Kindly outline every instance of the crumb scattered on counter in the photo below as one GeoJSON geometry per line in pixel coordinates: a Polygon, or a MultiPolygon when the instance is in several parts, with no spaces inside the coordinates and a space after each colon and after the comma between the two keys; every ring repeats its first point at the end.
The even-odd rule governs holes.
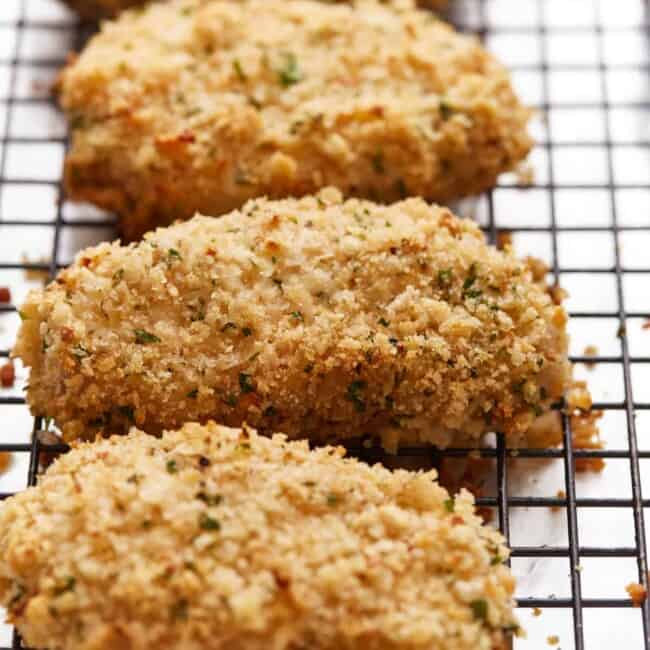
{"type": "Polygon", "coordinates": [[[9,362],[0,367],[0,385],[4,388],[10,388],[14,386],[15,378],[15,369],[13,363],[9,362]]]}
{"type": "Polygon", "coordinates": [[[552,635],[547,637],[547,643],[550,645],[558,645],[560,640],[558,636],[556,635],[552,635]]]}
{"type": "Polygon", "coordinates": [[[535,617],[540,617],[542,614],[542,609],[541,609],[538,607],[534,607],[532,611],[532,615],[535,617]]]}
{"type": "Polygon", "coordinates": [[[512,232],[503,230],[497,233],[496,238],[496,246],[498,250],[505,250],[512,247],[513,239],[512,232]]]}
{"type": "MultiPolygon", "coordinates": [[[[586,356],[593,357],[598,356],[599,350],[597,346],[593,345],[588,345],[584,348],[583,355],[586,356]]],[[[583,363],[589,370],[593,369],[596,365],[596,361],[587,361],[583,363]]]]}
{"type": "Polygon", "coordinates": [[[650,330],[650,320],[646,320],[642,325],[642,329],[645,330],[650,330]]]}
{"type": "Polygon", "coordinates": [[[0,288],[0,304],[7,304],[11,302],[11,292],[9,288],[10,287],[2,286],[0,288]]]}
{"type": "Polygon", "coordinates": [[[645,601],[647,597],[647,592],[646,588],[642,585],[638,583],[629,583],[625,588],[632,602],[635,607],[641,607],[645,601]]]}

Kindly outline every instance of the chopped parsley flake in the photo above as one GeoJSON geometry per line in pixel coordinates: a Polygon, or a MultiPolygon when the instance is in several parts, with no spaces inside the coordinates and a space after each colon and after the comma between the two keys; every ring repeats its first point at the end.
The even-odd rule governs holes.
{"type": "Polygon", "coordinates": [[[453,274],[451,269],[443,269],[438,271],[438,283],[440,287],[449,287],[451,283],[453,274]]]}
{"type": "Polygon", "coordinates": [[[378,321],[379,324],[385,327],[388,327],[390,324],[390,322],[386,319],[383,317],[381,317],[378,321]]]}
{"type": "Polygon", "coordinates": [[[362,398],[361,393],[367,386],[367,382],[360,380],[356,380],[348,385],[346,398],[352,402],[357,412],[363,412],[366,410],[366,406],[365,402],[362,398]]]}
{"type": "Polygon", "coordinates": [[[171,248],[169,249],[168,250],[168,257],[170,261],[175,260],[180,260],[182,259],[181,255],[178,250],[174,249],[175,248],[171,248]]]}
{"type": "Polygon", "coordinates": [[[61,595],[67,592],[74,591],[76,584],[76,580],[74,576],[69,576],[65,578],[63,583],[56,587],[55,592],[56,595],[61,595]]]}
{"type": "Polygon", "coordinates": [[[243,336],[248,337],[252,335],[252,329],[249,327],[244,327],[243,326],[242,331],[243,336]]]}
{"type": "Polygon", "coordinates": [[[298,64],[295,54],[291,53],[287,53],[285,56],[285,63],[278,71],[278,78],[282,86],[286,88],[291,86],[303,80],[303,74],[298,64]]]}
{"type": "Polygon", "coordinates": [[[186,394],[186,397],[192,399],[196,399],[198,395],[198,388],[195,388],[191,390],[186,394]]]}
{"type": "Polygon", "coordinates": [[[484,599],[481,599],[470,602],[470,606],[472,609],[475,619],[480,620],[486,620],[487,616],[488,607],[487,603],[484,599]]]}
{"type": "Polygon", "coordinates": [[[178,469],[176,460],[172,459],[171,459],[167,461],[166,465],[166,469],[168,473],[173,474],[177,473],[178,469]]]}
{"type": "Polygon", "coordinates": [[[161,342],[161,339],[151,333],[141,329],[135,329],[134,331],[136,343],[141,344],[157,343],[161,342]]]}
{"type": "Polygon", "coordinates": [[[249,393],[254,392],[255,388],[252,379],[251,375],[244,373],[239,373],[239,383],[242,393],[249,393]]]}
{"type": "Polygon", "coordinates": [[[444,505],[447,512],[452,513],[455,511],[455,504],[454,499],[451,498],[444,501],[444,505]]]}
{"type": "Polygon", "coordinates": [[[240,81],[247,81],[248,78],[243,69],[241,63],[237,58],[233,62],[233,69],[240,81]]]}
{"type": "Polygon", "coordinates": [[[220,522],[206,514],[207,513],[202,513],[199,518],[199,526],[202,530],[211,531],[219,531],[221,528],[220,522]]]}
{"type": "Polygon", "coordinates": [[[336,506],[339,502],[340,498],[337,494],[329,493],[326,498],[327,504],[328,506],[332,507],[336,506]]]}
{"type": "Polygon", "coordinates": [[[447,100],[441,98],[439,105],[439,109],[442,120],[446,120],[450,118],[454,111],[453,109],[447,100]]]}
{"type": "Polygon", "coordinates": [[[223,498],[220,494],[210,495],[204,492],[200,492],[196,494],[196,499],[201,500],[209,506],[217,506],[222,502],[223,498]]]}
{"type": "Polygon", "coordinates": [[[301,312],[299,311],[294,311],[292,312],[291,313],[291,317],[296,320],[302,322],[304,322],[304,318],[301,312]]]}

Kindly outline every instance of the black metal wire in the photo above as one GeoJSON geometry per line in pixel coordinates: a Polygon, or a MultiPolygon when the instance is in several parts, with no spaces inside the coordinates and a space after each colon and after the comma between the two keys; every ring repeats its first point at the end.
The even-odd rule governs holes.
{"type": "MultiPolygon", "coordinates": [[[[572,357],[575,363],[615,364],[622,369],[624,389],[623,399],[593,403],[593,409],[625,413],[628,449],[574,449],[570,417],[562,415],[563,445],[558,448],[508,450],[503,436],[497,436],[495,447],[477,450],[457,448],[436,451],[419,447],[401,449],[400,453],[437,464],[446,459],[467,458],[471,452],[496,464],[496,489],[493,495],[477,497],[477,505],[496,509],[498,525],[510,542],[510,519],[513,509],[563,508],[567,523],[568,539],[566,545],[548,546],[512,545],[512,559],[558,558],[567,560],[570,570],[570,597],[559,598],[537,595],[519,600],[520,608],[557,608],[570,610],[573,617],[573,643],[576,650],[586,650],[582,616],[585,609],[632,608],[630,598],[616,598],[584,598],[579,567],[582,558],[628,558],[636,560],[639,582],[648,587],[648,566],[643,509],[650,506],[650,499],[642,498],[640,461],[650,459],[650,450],[639,449],[634,414],[650,410],[650,402],[635,401],[632,382],[632,369],[639,364],[650,364],[650,356],[632,355],[626,336],[622,335],[620,354],[572,357]],[[576,495],[575,462],[579,459],[603,459],[628,461],[632,494],[628,497],[587,498],[576,495]],[[606,508],[632,511],[636,544],[616,547],[581,545],[578,517],[579,509],[606,508]],[[554,459],[562,461],[566,496],[557,497],[509,494],[509,464],[515,459],[554,459]]],[[[646,225],[622,225],[619,220],[614,192],[623,189],[650,190],[650,182],[618,183],[614,174],[613,147],[650,147],[650,141],[613,142],[610,109],[631,108],[650,112],[650,101],[617,101],[611,96],[605,76],[611,70],[650,72],[650,61],[635,63],[614,63],[606,61],[603,26],[598,0],[593,0],[596,11],[596,24],[572,27],[550,27],[545,15],[545,0],[536,0],[537,27],[493,26],[488,19],[489,0],[466,0],[477,3],[479,26],[458,25],[484,38],[499,34],[531,35],[540,41],[540,62],[511,66],[515,72],[536,72],[541,76],[542,94],[539,109],[544,116],[557,106],[551,99],[550,80],[555,71],[598,72],[602,102],[561,102],[562,109],[599,108],[604,114],[604,139],[579,143],[554,140],[551,122],[547,120],[547,137],[539,146],[547,153],[547,181],[534,182],[530,185],[501,183],[496,190],[536,189],[545,193],[550,217],[549,225],[500,228],[493,193],[487,193],[487,224],[482,228],[493,243],[501,230],[516,233],[541,233],[551,236],[551,281],[559,281],[563,275],[596,273],[614,278],[618,307],[611,310],[573,310],[570,315],[576,319],[611,318],[623,334],[630,318],[650,319],[650,300],[646,311],[626,309],[624,274],[650,274],[650,268],[625,268],[618,247],[623,232],[650,233],[650,217],[646,225]],[[612,225],[592,226],[558,224],[555,191],[560,190],[605,190],[608,194],[612,225]],[[607,177],[603,184],[567,183],[557,177],[553,162],[553,152],[569,146],[573,148],[597,147],[606,151],[607,177]],[[562,233],[609,233],[614,240],[613,263],[592,267],[560,265],[558,253],[558,236],[562,233]],[[595,65],[551,63],[546,41],[548,34],[566,34],[593,34],[598,45],[595,65]]],[[[48,98],[17,96],[18,74],[22,66],[53,71],[65,62],[64,53],[52,59],[26,59],[20,54],[26,29],[74,30],[81,42],[88,27],[77,23],[26,21],[26,1],[22,2],[17,20],[0,20],[0,28],[13,29],[17,35],[13,52],[0,63],[10,70],[8,92],[0,101],[8,116],[0,137],[0,240],[10,227],[48,227],[53,231],[52,251],[48,262],[17,263],[0,259],[0,272],[14,270],[47,272],[51,278],[65,264],[58,253],[64,228],[105,227],[114,223],[87,218],[71,220],[64,216],[61,181],[7,177],[8,146],[19,144],[56,144],[64,148],[66,138],[13,137],[11,117],[16,106],[51,103],[48,98]],[[7,185],[55,187],[59,198],[54,219],[18,219],[3,214],[2,188],[7,185]]],[[[0,452],[30,455],[27,484],[35,484],[44,455],[65,452],[66,446],[43,443],[38,434],[45,424],[39,419],[34,419],[31,443],[5,443],[0,435],[0,452]]],[[[644,650],[650,650],[650,606],[647,601],[641,609],[644,650]]],[[[648,15],[636,26],[607,28],[608,32],[627,34],[649,33],[648,15]]],[[[350,452],[374,461],[381,458],[381,451],[350,442],[350,452]]],[[[25,404],[24,398],[0,392],[0,407],[25,404]]],[[[0,305],[0,315],[15,311],[15,305],[0,305]]],[[[8,355],[10,350],[0,349],[0,364],[8,355]]],[[[12,648],[21,648],[18,636],[14,635],[12,648]]],[[[0,492],[0,501],[12,495],[0,492]]]]}

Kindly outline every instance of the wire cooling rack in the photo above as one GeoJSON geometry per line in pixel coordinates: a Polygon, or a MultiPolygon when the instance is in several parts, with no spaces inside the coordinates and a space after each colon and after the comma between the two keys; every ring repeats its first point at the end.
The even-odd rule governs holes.
{"type": "MultiPolygon", "coordinates": [[[[543,258],[551,268],[549,282],[558,282],[570,292],[572,355],[577,375],[588,380],[596,401],[594,407],[603,411],[601,428],[606,450],[574,450],[570,418],[563,416],[563,448],[509,451],[499,435],[493,448],[480,451],[496,465],[494,484],[486,486],[478,503],[496,512],[495,519],[511,544],[521,622],[529,638],[514,640],[514,647],[529,650],[554,646],[569,650],[650,649],[650,608],[633,606],[624,589],[630,581],[648,585],[646,531],[650,469],[650,445],[645,440],[650,423],[650,332],[642,328],[650,314],[650,67],[648,5],[639,0],[452,0],[451,20],[462,30],[476,33],[511,69],[521,97],[538,109],[537,146],[531,157],[534,181],[525,188],[515,176],[505,176],[492,193],[456,207],[478,219],[493,242],[503,229],[511,233],[517,252],[543,258]],[[606,469],[597,475],[576,473],[575,460],[605,458],[606,469]],[[584,355],[585,346],[596,346],[600,352],[584,355]]],[[[50,86],[69,51],[80,46],[89,30],[53,0],[2,0],[0,7],[0,286],[12,289],[12,303],[0,305],[0,363],[5,362],[20,322],[16,310],[26,292],[70,262],[78,249],[114,237],[113,219],[87,206],[68,205],[61,194],[60,173],[66,138],[65,124],[51,100],[50,86]]],[[[0,498],[34,483],[44,454],[53,451],[36,434],[45,424],[29,417],[22,394],[27,372],[17,364],[15,387],[0,390],[0,451],[12,453],[12,464],[0,477],[0,498]]],[[[21,645],[9,626],[0,627],[0,650],[21,645]]],[[[442,456],[465,458],[469,451],[457,449],[435,454],[434,462],[442,456]]],[[[421,464],[423,450],[405,450],[401,462],[411,454],[421,464]]],[[[375,459],[376,449],[364,455],[375,459]]]]}

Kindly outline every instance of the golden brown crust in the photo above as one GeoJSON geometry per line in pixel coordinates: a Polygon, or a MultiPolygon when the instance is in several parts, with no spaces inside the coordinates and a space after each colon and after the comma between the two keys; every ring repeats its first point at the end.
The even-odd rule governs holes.
{"type": "Polygon", "coordinates": [[[328,185],[340,187],[344,194],[391,202],[412,194],[440,203],[490,188],[500,173],[513,168],[528,152],[532,142],[526,130],[530,112],[515,97],[507,71],[483,49],[477,39],[459,34],[426,11],[362,3],[355,7],[300,0],[231,1],[172,0],[104,24],[101,32],[61,75],[60,102],[72,126],[72,145],[64,167],[67,192],[71,199],[89,201],[121,215],[125,237],[135,239],[151,228],[198,212],[217,216],[242,205],[247,199],[263,195],[280,198],[308,194],[328,185]]]}
{"type": "Polygon", "coordinates": [[[67,438],[126,430],[132,423],[150,432],[181,426],[185,421],[214,419],[234,426],[246,421],[265,432],[281,430],[293,437],[348,437],[370,432],[381,435],[387,447],[401,442],[426,441],[441,445],[478,443],[485,431],[504,430],[512,446],[526,443],[529,425],[563,395],[571,372],[567,359],[566,312],[551,300],[526,263],[488,246],[474,222],[457,219],[449,210],[412,199],[386,207],[358,200],[342,201],[340,193],[329,188],[315,197],[281,201],[256,200],[220,219],[201,217],[150,234],[139,245],[104,244],[86,251],[45,290],[32,291],[22,309],[23,321],[14,352],[31,370],[27,399],[34,413],[54,417],[67,438]]]}
{"type": "Polygon", "coordinates": [[[514,580],[504,562],[509,553],[500,534],[483,525],[474,512],[472,495],[463,491],[454,499],[435,482],[435,474],[388,470],[341,458],[342,450],[329,448],[310,451],[306,443],[287,443],[281,435],[267,440],[251,430],[226,429],[211,423],[204,427],[191,423],[158,439],[133,430],[132,435],[82,445],[60,458],[41,479],[39,485],[5,501],[0,516],[0,600],[30,647],[66,650],[178,650],[342,650],[488,650],[499,646],[517,628],[512,599],[514,580]]]}

